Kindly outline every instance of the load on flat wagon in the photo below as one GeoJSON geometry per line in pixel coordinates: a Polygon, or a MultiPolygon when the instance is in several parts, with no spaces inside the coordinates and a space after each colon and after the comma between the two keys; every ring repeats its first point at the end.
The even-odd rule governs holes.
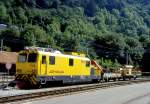
{"type": "Polygon", "coordinates": [[[136,80],[135,79],[141,75],[141,73],[140,75],[141,71],[136,69],[137,68],[133,68],[135,67],[131,65],[124,65],[123,67],[117,70],[110,72],[112,71],[103,69],[104,73],[103,78],[106,82],[110,80],[116,81],[117,80],[127,80],[128,78],[128,80],[132,79],[136,80]]]}
{"type": "Polygon", "coordinates": [[[100,81],[101,77],[101,74],[102,70],[95,61],[92,61],[83,54],[81,54],[73,52],[65,54],[62,54],[61,52],[48,49],[49,48],[31,47],[28,48],[20,52],[19,51],[18,60],[16,64],[16,73],[15,82],[19,87],[32,86],[39,86],[47,84],[47,83],[55,81],[63,83],[67,83],[86,82],[96,82],[100,81]]]}

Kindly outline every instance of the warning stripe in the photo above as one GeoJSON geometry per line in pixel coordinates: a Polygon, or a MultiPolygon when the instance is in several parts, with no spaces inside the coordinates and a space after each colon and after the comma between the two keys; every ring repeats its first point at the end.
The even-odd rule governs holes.
{"type": "Polygon", "coordinates": [[[15,79],[20,79],[21,75],[16,75],[15,79]]]}
{"type": "Polygon", "coordinates": [[[36,75],[31,74],[33,75],[29,74],[30,75],[25,75],[21,74],[23,75],[19,74],[15,76],[17,77],[14,79],[19,80],[19,79],[22,80],[29,82],[31,85],[36,85],[37,84],[36,75]]]}
{"type": "Polygon", "coordinates": [[[25,79],[26,76],[24,75],[22,75],[21,79],[25,79]]]}
{"type": "Polygon", "coordinates": [[[28,76],[28,82],[32,85],[33,85],[32,81],[33,83],[32,79],[32,75],[28,75],[27,78],[28,76]]]}
{"type": "Polygon", "coordinates": [[[37,76],[32,76],[31,81],[32,79],[33,84],[37,84],[36,77],[37,76]]]}
{"type": "Polygon", "coordinates": [[[24,77],[22,77],[23,80],[28,81],[28,78],[25,74],[24,77]]]}
{"type": "Polygon", "coordinates": [[[33,84],[34,84],[34,82],[33,78],[30,78],[30,83],[33,84]]]}

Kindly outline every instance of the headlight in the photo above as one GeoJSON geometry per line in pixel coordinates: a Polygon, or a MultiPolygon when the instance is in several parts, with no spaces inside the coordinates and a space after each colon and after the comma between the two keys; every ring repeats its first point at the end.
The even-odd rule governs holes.
{"type": "Polygon", "coordinates": [[[23,71],[21,69],[17,69],[17,71],[15,72],[21,73],[23,71]]]}
{"type": "Polygon", "coordinates": [[[32,68],[32,73],[35,74],[36,73],[34,68],[33,70],[32,68]]]}

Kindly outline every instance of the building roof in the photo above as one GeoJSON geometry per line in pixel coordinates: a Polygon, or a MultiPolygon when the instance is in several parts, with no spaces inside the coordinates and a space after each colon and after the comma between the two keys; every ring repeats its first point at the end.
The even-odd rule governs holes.
{"type": "Polygon", "coordinates": [[[0,53],[0,63],[7,64],[5,63],[15,64],[17,60],[17,55],[19,55],[15,52],[7,52],[3,51],[1,52],[0,53]]]}
{"type": "Polygon", "coordinates": [[[54,53],[48,52],[38,51],[39,54],[48,55],[56,56],[63,57],[71,58],[83,60],[90,61],[90,59],[86,57],[82,57],[70,55],[66,54],[58,53],[54,53]]]}
{"type": "Polygon", "coordinates": [[[0,24],[0,30],[3,30],[7,28],[7,25],[3,24],[0,24]]]}

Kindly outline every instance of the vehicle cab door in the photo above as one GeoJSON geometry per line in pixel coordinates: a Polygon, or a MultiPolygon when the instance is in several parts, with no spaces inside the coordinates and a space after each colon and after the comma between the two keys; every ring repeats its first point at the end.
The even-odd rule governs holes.
{"type": "Polygon", "coordinates": [[[42,75],[46,75],[47,73],[47,59],[46,55],[42,55],[42,57],[40,63],[40,74],[42,75]]]}

